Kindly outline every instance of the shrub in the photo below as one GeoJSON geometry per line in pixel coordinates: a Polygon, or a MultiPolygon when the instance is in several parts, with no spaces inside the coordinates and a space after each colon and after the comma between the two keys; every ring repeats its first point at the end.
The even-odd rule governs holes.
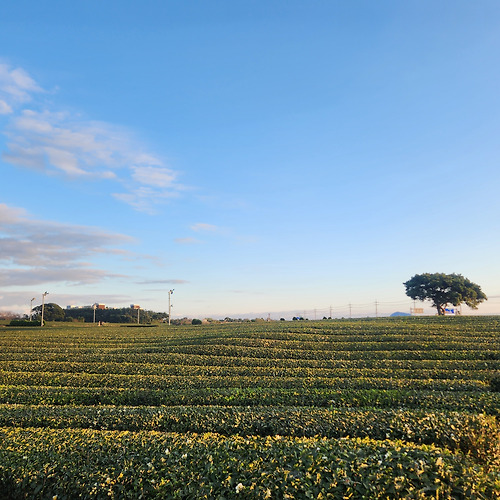
{"type": "Polygon", "coordinates": [[[39,321],[32,321],[26,320],[15,319],[11,320],[8,326],[14,326],[18,327],[22,326],[37,327],[41,326],[41,322],[39,321]]]}
{"type": "Polygon", "coordinates": [[[201,325],[202,323],[203,322],[199,319],[193,319],[191,323],[193,324],[191,325],[201,325]]]}

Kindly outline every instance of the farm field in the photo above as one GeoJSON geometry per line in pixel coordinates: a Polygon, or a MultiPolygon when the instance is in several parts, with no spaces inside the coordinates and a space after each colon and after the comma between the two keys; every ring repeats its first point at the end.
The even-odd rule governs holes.
{"type": "Polygon", "coordinates": [[[491,381],[500,374],[500,317],[429,317],[353,320],[233,323],[185,326],[134,327],[53,324],[42,328],[0,328],[0,493],[5,498],[249,498],[388,499],[399,498],[500,499],[500,394],[491,381]]]}

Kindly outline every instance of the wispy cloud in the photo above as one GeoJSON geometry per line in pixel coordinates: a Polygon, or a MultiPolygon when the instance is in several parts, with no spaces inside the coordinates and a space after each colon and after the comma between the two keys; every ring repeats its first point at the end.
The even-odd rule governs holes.
{"type": "Polygon", "coordinates": [[[33,94],[43,91],[25,70],[21,68],[12,68],[8,65],[4,63],[0,63],[0,114],[8,114],[13,112],[13,106],[30,101],[33,94]]]}
{"type": "Polygon", "coordinates": [[[0,101],[0,115],[3,115],[12,113],[13,111],[10,105],[8,105],[5,101],[1,100],[0,101]]]}
{"type": "Polygon", "coordinates": [[[160,190],[148,187],[140,186],[136,188],[131,188],[127,193],[114,193],[113,197],[128,204],[138,211],[150,214],[152,215],[157,213],[156,206],[159,204],[163,203],[167,200],[178,196],[178,193],[174,191],[160,190]]]}
{"type": "Polygon", "coordinates": [[[131,243],[134,239],[122,234],[112,234],[91,226],[69,225],[34,219],[24,210],[4,204],[0,204],[0,272],[0,286],[4,287],[32,285],[51,282],[63,282],[76,284],[95,283],[108,278],[121,276],[94,267],[87,261],[97,254],[109,253],[113,255],[123,253],[123,249],[116,248],[119,244],[131,243]]]}
{"type": "Polygon", "coordinates": [[[149,280],[139,281],[135,283],[138,284],[142,285],[159,284],[164,284],[168,285],[177,284],[186,284],[190,282],[185,280],[179,279],[167,279],[165,280],[149,280]]]}
{"type": "MultiPolygon", "coordinates": [[[[136,166],[132,167],[132,178],[136,181],[142,184],[152,186],[156,186],[165,188],[174,186],[174,182],[176,178],[176,173],[171,170],[160,165],[156,165],[154,166],[136,166]]],[[[150,161],[154,162],[155,158],[151,158],[150,161]]]]}
{"type": "Polygon", "coordinates": [[[130,146],[134,141],[126,132],[118,127],[104,123],[81,120],[67,113],[44,111],[23,110],[20,115],[13,118],[7,129],[8,149],[3,155],[4,160],[17,165],[39,169],[53,174],[57,173],[72,177],[116,178],[118,169],[131,169],[131,175],[136,182],[148,184],[135,172],[148,169],[150,178],[158,169],[162,175],[165,169],[159,159],[151,155],[146,155],[130,146]],[[134,166],[145,161],[152,164],[134,166]]]}
{"type": "Polygon", "coordinates": [[[72,179],[98,179],[115,181],[118,185],[113,197],[128,204],[137,210],[155,214],[155,207],[178,195],[186,188],[177,182],[179,173],[168,167],[162,158],[148,151],[134,137],[133,133],[113,124],[89,120],[73,113],[57,111],[53,109],[36,110],[36,104],[32,97],[42,90],[27,72],[19,68],[13,69],[4,64],[0,64],[0,114],[11,116],[4,133],[7,137],[7,150],[2,152],[3,160],[16,166],[34,169],[49,175],[59,175],[72,179]],[[30,108],[17,109],[18,105],[30,104],[30,108]]]}

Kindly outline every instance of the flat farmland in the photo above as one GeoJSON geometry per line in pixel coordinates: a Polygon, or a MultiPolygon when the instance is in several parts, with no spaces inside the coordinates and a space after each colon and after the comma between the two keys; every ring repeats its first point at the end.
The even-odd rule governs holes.
{"type": "Polygon", "coordinates": [[[500,319],[493,317],[424,318],[232,323],[185,326],[134,327],[55,324],[40,328],[0,328],[0,490],[5,498],[71,499],[76,498],[314,498],[321,499],[466,498],[491,499],[500,497],[500,396],[497,383],[500,371],[500,319]]]}

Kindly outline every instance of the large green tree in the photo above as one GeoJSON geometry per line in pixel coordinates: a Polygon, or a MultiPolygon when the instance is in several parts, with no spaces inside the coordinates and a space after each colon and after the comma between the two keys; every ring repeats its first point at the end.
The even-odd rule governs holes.
{"type": "MultiPolygon", "coordinates": [[[[57,304],[53,303],[48,303],[44,305],[44,321],[64,321],[65,317],[65,313],[63,309],[57,304]]],[[[40,305],[33,308],[33,316],[37,319],[41,319],[41,314],[42,306],[40,305]]]]}
{"type": "Polygon", "coordinates": [[[406,289],[406,293],[410,298],[421,301],[428,300],[432,301],[433,306],[437,309],[438,315],[444,315],[446,305],[450,304],[457,306],[463,303],[476,310],[480,303],[488,299],[479,286],[459,274],[427,273],[414,275],[411,279],[404,283],[406,289]]]}

